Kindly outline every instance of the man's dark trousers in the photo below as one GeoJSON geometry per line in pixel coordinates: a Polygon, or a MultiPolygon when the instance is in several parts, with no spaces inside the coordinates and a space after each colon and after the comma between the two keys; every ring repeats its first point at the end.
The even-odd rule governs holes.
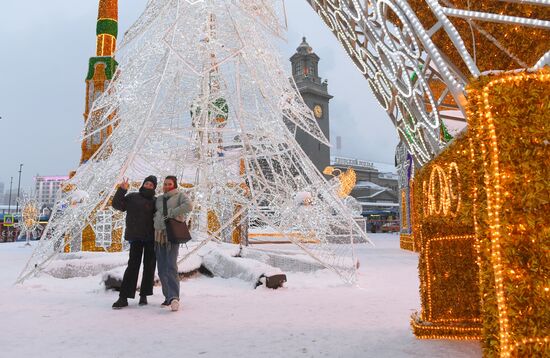
{"type": "Polygon", "coordinates": [[[130,241],[130,248],[128,265],[124,274],[120,292],[120,297],[129,298],[135,298],[137,283],[141,261],[143,256],[143,271],[140,289],[140,296],[149,296],[153,294],[154,276],[156,264],[156,260],[154,248],[154,240],[148,241],[130,241]]]}

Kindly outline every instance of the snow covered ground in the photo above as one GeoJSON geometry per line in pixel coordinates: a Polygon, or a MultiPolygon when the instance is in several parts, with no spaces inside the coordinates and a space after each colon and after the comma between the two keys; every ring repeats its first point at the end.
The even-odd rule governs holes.
{"type": "Polygon", "coordinates": [[[409,315],[419,308],[417,265],[417,255],[399,249],[398,235],[374,233],[371,237],[377,247],[357,247],[361,264],[358,287],[345,286],[335,275],[325,271],[312,274],[290,274],[285,288],[275,291],[263,288],[252,290],[248,282],[232,279],[198,277],[181,282],[182,310],[174,313],[161,309],[162,295],[158,286],[148,306],[138,307],[135,299],[126,310],[112,311],[111,304],[117,299],[117,293],[103,290],[100,275],[85,278],[59,279],[44,275],[17,286],[12,285],[31,251],[20,243],[0,244],[0,328],[0,357],[245,357],[481,357],[481,351],[478,342],[415,340],[409,326],[409,315]]]}

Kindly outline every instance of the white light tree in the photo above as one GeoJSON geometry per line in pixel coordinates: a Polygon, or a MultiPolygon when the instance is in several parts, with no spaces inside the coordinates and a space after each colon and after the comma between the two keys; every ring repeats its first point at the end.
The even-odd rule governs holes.
{"type": "Polygon", "coordinates": [[[191,219],[195,244],[182,261],[229,228],[234,228],[252,216],[286,237],[309,255],[312,261],[334,271],[347,282],[353,282],[357,265],[353,252],[353,244],[368,242],[366,234],[357,224],[349,210],[304,153],[295,139],[295,129],[300,128],[325,144],[329,144],[314,118],[285,71],[273,42],[284,35],[285,27],[280,20],[284,15],[283,4],[277,1],[259,0],[150,0],[144,13],[128,31],[117,53],[119,64],[115,78],[105,95],[94,103],[92,113],[102,113],[97,121],[89,120],[85,132],[89,136],[112,125],[114,132],[93,157],[79,168],[60,195],[40,244],[19,277],[20,283],[48,264],[73,238],[67,234],[81,231],[93,219],[96,212],[104,210],[122,178],[129,177],[137,180],[151,174],[159,176],[176,175],[196,204],[191,219]],[[309,200],[300,200],[305,192],[309,200]]]}

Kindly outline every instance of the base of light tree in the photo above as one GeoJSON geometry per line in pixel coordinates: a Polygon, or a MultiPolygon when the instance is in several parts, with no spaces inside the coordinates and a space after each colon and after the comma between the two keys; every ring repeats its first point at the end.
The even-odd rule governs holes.
{"type": "MultiPolygon", "coordinates": [[[[239,279],[248,283],[252,289],[262,286],[274,289],[282,287],[288,278],[283,270],[275,265],[279,264],[283,267],[290,268],[292,272],[298,272],[300,268],[309,268],[305,272],[310,272],[324,269],[324,266],[314,266],[310,268],[307,262],[302,262],[298,265],[290,253],[286,255],[290,257],[288,261],[283,257],[279,257],[278,261],[268,254],[258,255],[253,248],[240,248],[235,245],[210,244],[178,265],[178,276],[181,281],[197,276],[216,277],[226,279],[239,279]]],[[[81,254],[90,259],[82,259],[71,266],[58,263],[59,268],[56,272],[56,277],[63,278],[78,277],[78,271],[87,271],[89,276],[94,273],[98,274],[109,264],[118,263],[115,268],[109,270],[103,274],[102,281],[106,289],[119,291],[126,268],[126,264],[121,264],[121,259],[126,258],[127,254],[123,253],[116,254],[110,253],[97,254],[93,253],[81,254]]],[[[160,281],[157,275],[155,281],[155,286],[160,286],[160,281]]],[[[141,280],[141,273],[137,284],[142,281],[141,280]]]]}
{"type": "Polygon", "coordinates": [[[420,251],[418,250],[420,249],[416,247],[413,234],[407,234],[401,233],[400,236],[400,248],[404,250],[416,252],[420,251]]]}
{"type": "Polygon", "coordinates": [[[414,335],[420,339],[441,339],[464,340],[481,340],[482,336],[482,330],[481,321],[469,323],[460,322],[452,323],[448,322],[440,323],[435,323],[422,320],[417,312],[411,316],[411,324],[414,335]]]}
{"type": "MultiPolygon", "coordinates": [[[[106,290],[120,291],[122,285],[123,273],[123,269],[114,270],[103,275],[103,283],[106,290]]],[[[207,277],[214,277],[208,269],[201,265],[199,268],[188,271],[184,271],[178,270],[178,276],[180,281],[193,277],[200,275],[203,275],[207,277]]],[[[161,285],[160,279],[155,275],[154,284],[155,287],[160,287],[161,285]]],[[[141,277],[138,281],[138,285],[137,289],[139,292],[140,288],[139,282],[141,282],[141,277]]]]}

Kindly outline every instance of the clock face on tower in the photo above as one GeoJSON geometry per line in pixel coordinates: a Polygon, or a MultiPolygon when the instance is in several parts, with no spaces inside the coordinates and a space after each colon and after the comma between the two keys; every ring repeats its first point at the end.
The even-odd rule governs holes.
{"type": "Polygon", "coordinates": [[[323,110],[321,106],[316,104],[313,110],[314,114],[317,119],[319,119],[321,118],[323,114],[323,110]]]}

